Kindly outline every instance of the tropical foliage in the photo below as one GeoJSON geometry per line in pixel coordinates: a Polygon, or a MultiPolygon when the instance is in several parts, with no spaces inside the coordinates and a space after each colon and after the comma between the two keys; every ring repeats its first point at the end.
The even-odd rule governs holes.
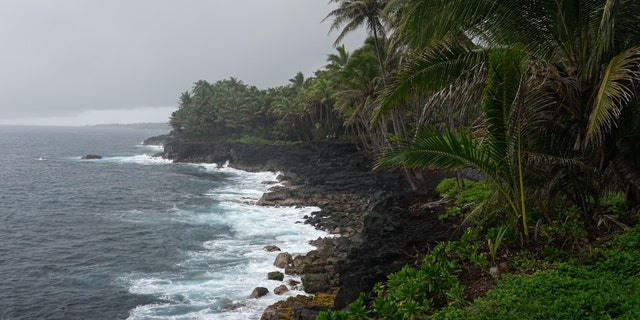
{"type": "Polygon", "coordinates": [[[419,266],[414,267],[406,266],[399,272],[389,275],[387,281],[378,285],[375,298],[368,305],[364,296],[353,302],[346,311],[335,311],[323,312],[316,318],[320,320],[347,319],[581,319],[637,319],[640,315],[640,297],[636,294],[640,288],[640,280],[637,276],[637,267],[640,262],[640,228],[637,227],[611,241],[581,264],[578,260],[558,261],[537,261],[525,258],[522,263],[545,267],[529,274],[506,274],[500,280],[498,286],[483,297],[471,302],[464,301],[462,294],[463,288],[459,281],[462,270],[461,265],[469,262],[482,264],[482,261],[472,262],[477,250],[459,250],[473,243],[463,238],[459,241],[442,243],[433,249],[423,260],[419,266]]]}
{"type": "Polygon", "coordinates": [[[529,235],[529,222],[540,217],[550,221],[560,218],[554,208],[559,201],[568,206],[576,205],[585,211],[585,223],[593,223],[592,215],[598,213],[604,190],[628,190],[629,205],[637,205],[639,158],[630,151],[638,131],[638,84],[640,65],[640,30],[632,28],[639,18],[634,12],[640,5],[637,1],[438,1],[408,0],[397,33],[407,37],[408,60],[379,100],[379,112],[384,113],[398,107],[414,93],[429,98],[425,110],[438,109],[454,120],[443,127],[436,117],[423,117],[415,135],[403,140],[380,160],[380,165],[396,164],[411,167],[472,168],[482,173],[493,186],[497,196],[487,198],[493,205],[503,203],[505,209],[497,212],[510,212],[525,238],[529,235]],[[461,115],[474,114],[475,118],[469,119],[461,115]]]}
{"type": "MultiPolygon", "coordinates": [[[[400,167],[413,189],[420,190],[424,171],[443,169],[457,173],[448,189],[470,187],[462,175],[482,181],[481,195],[470,210],[460,212],[484,229],[493,261],[504,238],[519,239],[521,244],[538,241],[550,244],[558,238],[588,239],[590,232],[611,224],[627,229],[623,222],[640,211],[640,9],[640,0],[329,0],[336,7],[326,15],[330,31],[339,31],[335,42],[338,46],[346,35],[361,27],[371,36],[361,46],[350,52],[343,45],[327,55],[327,64],[309,77],[297,72],[284,86],[262,90],[232,78],[211,83],[201,79],[179,97],[179,108],[172,115],[171,124],[182,140],[234,140],[305,142],[329,139],[349,139],[377,159],[375,168],[400,167]]],[[[457,267],[435,254],[416,269],[405,269],[377,288],[379,297],[368,309],[363,298],[351,305],[352,315],[340,312],[323,314],[326,319],[361,318],[398,318],[435,313],[436,306],[460,305],[460,286],[456,281],[457,267]]],[[[591,282],[602,274],[614,281],[622,280],[598,268],[569,265],[577,271],[547,271],[551,284],[537,278],[513,278],[496,293],[513,297],[520,288],[530,288],[532,296],[540,293],[535,288],[556,288],[554,282],[566,287],[575,286],[594,293],[593,285],[601,285],[608,296],[620,295],[612,281],[591,282]]],[[[558,304],[558,313],[573,308],[586,317],[609,317],[607,306],[614,306],[622,316],[637,316],[637,311],[615,298],[594,301],[592,311],[577,305],[588,297],[572,291],[574,298],[558,304]]],[[[491,295],[465,311],[452,306],[436,317],[504,318],[511,310],[491,295]]],[[[475,245],[455,247],[476,264],[486,260],[475,245]]],[[[524,310],[528,301],[512,301],[524,310]]],[[[637,284],[630,282],[630,290],[637,290],[637,284]]],[[[550,301],[541,301],[539,306],[548,306],[550,301]]]]}
{"type": "Polygon", "coordinates": [[[419,189],[423,171],[437,168],[460,172],[472,170],[474,176],[486,180],[490,191],[484,202],[472,212],[486,222],[507,220],[524,242],[540,224],[577,219],[586,227],[597,225],[603,215],[610,216],[606,204],[608,195],[624,194],[628,209],[640,203],[640,118],[639,108],[640,52],[640,2],[625,0],[518,0],[501,2],[482,0],[330,0],[336,7],[324,18],[331,23],[330,30],[337,30],[336,46],[347,34],[362,27],[371,35],[361,47],[350,52],[342,45],[327,56],[327,65],[309,78],[298,72],[287,85],[261,90],[233,78],[212,83],[202,80],[180,96],[178,110],[173,113],[170,123],[183,139],[220,140],[252,136],[263,139],[306,142],[327,139],[350,139],[373,155],[380,155],[377,167],[400,166],[413,187],[419,189]],[[577,208],[582,214],[574,214],[572,208],[577,208]]]}

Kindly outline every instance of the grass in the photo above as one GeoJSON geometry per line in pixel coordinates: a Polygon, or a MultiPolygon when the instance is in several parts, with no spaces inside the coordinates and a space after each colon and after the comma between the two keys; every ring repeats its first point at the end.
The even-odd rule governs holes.
{"type": "Polygon", "coordinates": [[[273,140],[269,140],[261,137],[248,135],[244,135],[238,138],[231,138],[226,141],[231,142],[239,142],[244,144],[257,145],[293,145],[300,144],[300,141],[291,141],[273,140]]]}
{"type": "Polygon", "coordinates": [[[446,214],[442,215],[442,218],[463,216],[466,210],[467,211],[483,202],[487,197],[490,191],[489,186],[483,181],[475,181],[467,179],[463,179],[463,190],[460,190],[457,180],[454,178],[444,178],[435,189],[443,196],[444,199],[450,200],[454,200],[454,206],[447,209],[446,214]]]}

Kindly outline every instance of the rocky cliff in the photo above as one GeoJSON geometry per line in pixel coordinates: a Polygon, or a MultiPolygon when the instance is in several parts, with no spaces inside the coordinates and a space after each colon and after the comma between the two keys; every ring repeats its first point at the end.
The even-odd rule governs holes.
{"type": "MultiPolygon", "coordinates": [[[[280,171],[285,187],[276,187],[262,197],[259,204],[266,205],[306,205],[317,206],[322,209],[308,217],[305,222],[340,236],[335,238],[319,239],[313,242],[318,248],[304,256],[296,257],[287,268],[285,272],[301,274],[305,290],[309,293],[328,293],[335,297],[332,308],[342,309],[362,292],[370,292],[375,283],[385,280],[387,274],[397,271],[405,265],[413,262],[437,242],[451,238],[457,231],[453,222],[440,220],[436,217],[443,210],[433,190],[444,174],[440,172],[431,172],[424,181],[419,192],[411,191],[399,170],[371,171],[372,157],[361,151],[350,142],[324,141],[301,145],[280,146],[252,145],[225,142],[221,143],[188,142],[172,140],[165,144],[165,156],[179,162],[211,162],[221,164],[228,162],[230,166],[249,171],[280,171]]],[[[290,303],[285,302],[274,305],[265,312],[262,319],[278,319],[287,317],[297,319],[313,319],[319,310],[327,307],[309,304],[307,299],[291,299],[290,303]]]]}

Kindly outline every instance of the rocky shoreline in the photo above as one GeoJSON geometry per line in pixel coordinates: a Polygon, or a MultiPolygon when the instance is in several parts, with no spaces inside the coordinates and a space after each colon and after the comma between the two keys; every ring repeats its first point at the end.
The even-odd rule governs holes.
{"type": "MultiPolygon", "coordinates": [[[[234,168],[250,171],[277,171],[283,173],[278,177],[284,186],[273,188],[260,199],[259,204],[271,206],[317,206],[322,209],[307,217],[305,222],[318,228],[340,236],[318,239],[312,243],[317,249],[293,259],[285,269],[285,273],[301,275],[304,291],[316,297],[293,297],[270,306],[263,314],[262,319],[313,319],[320,310],[344,308],[362,292],[370,292],[375,283],[384,281],[387,275],[417,260],[437,242],[454,238],[458,230],[454,221],[439,220],[437,215],[445,209],[434,190],[445,175],[441,172],[432,172],[424,179],[419,192],[412,191],[398,170],[371,171],[372,157],[361,151],[352,142],[322,141],[309,144],[284,146],[250,145],[229,142],[215,143],[199,143],[170,140],[164,140],[164,156],[177,162],[227,163],[234,168]]],[[[157,140],[150,140],[149,144],[159,144],[157,140]]]]}

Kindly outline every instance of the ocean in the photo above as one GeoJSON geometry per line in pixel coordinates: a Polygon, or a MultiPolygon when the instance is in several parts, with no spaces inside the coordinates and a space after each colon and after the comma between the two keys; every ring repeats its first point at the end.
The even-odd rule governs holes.
{"type": "MultiPolygon", "coordinates": [[[[304,216],[319,208],[257,207],[254,202],[273,185],[264,182],[275,181],[278,173],[271,172],[251,173],[213,164],[177,164],[153,155],[162,149],[140,145],[145,138],[167,132],[126,126],[40,127],[0,125],[0,319],[259,319],[264,308],[278,300],[303,293],[298,287],[282,296],[273,295],[273,289],[282,283],[267,279],[267,272],[280,270],[272,265],[278,252],[267,252],[262,248],[272,244],[294,255],[315,249],[307,241],[328,235],[302,222],[304,216]],[[248,299],[252,291],[257,286],[267,287],[271,292],[261,299],[248,299]],[[97,160],[81,160],[85,154],[100,154],[104,158],[97,160]]],[[[285,283],[299,278],[285,276],[285,283]]]]}

